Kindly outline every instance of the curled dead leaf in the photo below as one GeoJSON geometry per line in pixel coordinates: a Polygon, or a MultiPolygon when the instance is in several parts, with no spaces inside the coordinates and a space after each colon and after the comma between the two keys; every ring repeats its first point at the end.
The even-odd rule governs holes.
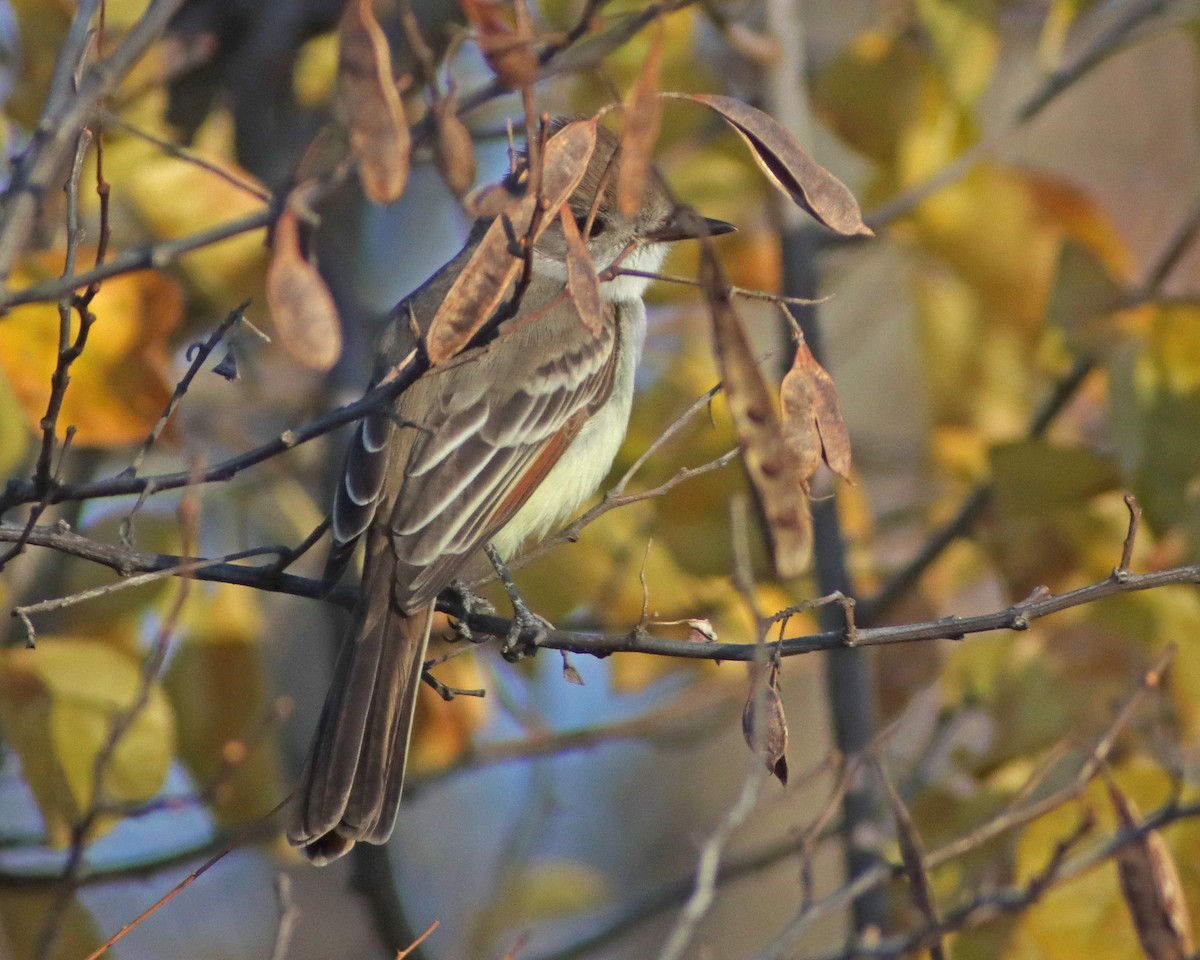
{"type": "MultiPolygon", "coordinates": [[[[1123,896],[1128,907],[1144,953],[1150,960],[1185,960],[1193,955],[1194,943],[1191,922],[1183,895],[1183,888],[1171,853],[1159,831],[1153,829],[1119,850],[1115,857],[1123,896]]],[[[1129,829],[1139,826],[1142,817],[1135,804],[1110,780],[1109,792],[1121,829],[1129,829]]]]}
{"type": "Polygon", "coordinates": [[[815,473],[822,459],[843,478],[849,479],[851,453],[849,438],[836,390],[831,377],[815,358],[802,339],[798,344],[793,365],[781,384],[780,397],[784,438],[797,456],[805,485],[815,473]]]}
{"type": "Polygon", "coordinates": [[[333,298],[317,270],[306,258],[301,250],[298,216],[289,206],[276,223],[273,254],[266,276],[266,296],[271,315],[283,346],[299,362],[315,370],[328,370],[340,356],[342,345],[342,331],[333,298]]]}
{"type": "Polygon", "coordinates": [[[786,718],[779,690],[779,663],[772,663],[766,673],[753,683],[743,711],[742,721],[744,737],[750,749],[762,757],[770,774],[786,786],[788,775],[786,753],[788,734],[786,718]]]}
{"type": "Polygon", "coordinates": [[[800,459],[785,437],[772,394],[753,354],[740,319],[732,303],[729,285],[715,256],[706,246],[701,253],[700,280],[710,307],[716,352],[729,408],[745,466],[761,512],[777,575],[784,579],[804,573],[811,543],[811,523],[800,459]]]}
{"type": "Polygon", "coordinates": [[[733,127],[746,143],[759,166],[774,185],[819,222],[841,234],[873,236],[873,231],[863,223],[860,207],[850,190],[831,173],[815,162],[788,131],[769,115],[733,98],[718,95],[671,93],[663,96],[695,102],[708,107],[733,127]]]}
{"type": "Polygon", "coordinates": [[[403,193],[408,177],[411,145],[409,129],[392,71],[392,61],[386,37],[374,14],[371,0],[349,0],[339,26],[338,97],[350,131],[351,148],[359,161],[359,174],[365,194],[374,202],[382,204],[394,202],[403,193]]]}
{"type": "Polygon", "coordinates": [[[533,45],[533,38],[528,13],[519,0],[515,5],[517,20],[516,26],[507,21],[500,11],[499,5],[489,0],[460,0],[460,5],[474,33],[480,52],[501,83],[508,89],[516,89],[530,85],[536,80],[539,64],[533,45]]]}
{"type": "Polygon", "coordinates": [[[434,101],[431,110],[435,125],[434,158],[435,166],[445,182],[458,199],[464,197],[473,185],[476,174],[476,160],[470,133],[457,114],[456,99],[452,93],[434,101]]]}
{"type": "Polygon", "coordinates": [[[706,618],[687,619],[686,623],[689,628],[688,641],[697,642],[716,643],[719,639],[710,620],[706,618]]]}
{"type": "Polygon", "coordinates": [[[604,302],[601,294],[599,278],[593,261],[582,238],[569,205],[563,205],[560,214],[567,250],[567,289],[581,321],[591,334],[598,336],[601,332],[604,324],[604,302]]]}
{"type": "Polygon", "coordinates": [[[661,125],[662,104],[659,95],[659,76],[663,38],[661,20],[641,70],[625,101],[621,134],[621,165],[619,169],[617,196],[619,210],[625,217],[633,217],[640,207],[646,181],[650,174],[653,151],[661,125]]]}
{"type": "MultiPolygon", "coordinates": [[[[538,204],[537,196],[528,195],[514,203],[490,225],[432,319],[426,338],[426,353],[431,367],[444,363],[465,348],[498,308],[521,269],[523,258],[512,250],[511,237],[522,238],[533,244],[552,218],[540,217],[531,236],[538,204]]],[[[557,210],[566,202],[581,180],[595,146],[597,122],[595,118],[566,124],[548,140],[542,159],[542,195],[548,210],[557,210]]]]}

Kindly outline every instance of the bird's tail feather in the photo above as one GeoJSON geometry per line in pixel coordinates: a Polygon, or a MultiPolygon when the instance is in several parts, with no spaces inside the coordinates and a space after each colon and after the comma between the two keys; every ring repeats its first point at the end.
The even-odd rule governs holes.
{"type": "Polygon", "coordinates": [[[396,566],[390,550],[385,548],[368,557],[363,587],[352,633],[344,642],[295,797],[288,828],[288,838],[307,857],[320,865],[343,855],[358,841],[385,843],[393,830],[402,789],[411,727],[433,615],[432,605],[407,616],[393,609],[391,600],[396,566]]]}

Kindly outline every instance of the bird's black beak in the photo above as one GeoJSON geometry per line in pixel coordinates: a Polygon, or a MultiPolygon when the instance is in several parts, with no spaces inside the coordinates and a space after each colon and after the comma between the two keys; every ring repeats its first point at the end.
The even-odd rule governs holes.
{"type": "Polygon", "coordinates": [[[689,211],[679,211],[669,219],[667,223],[658,229],[645,235],[644,239],[651,242],[662,243],[693,239],[697,239],[703,236],[715,236],[733,232],[737,229],[733,224],[717,219],[702,217],[689,211]]]}

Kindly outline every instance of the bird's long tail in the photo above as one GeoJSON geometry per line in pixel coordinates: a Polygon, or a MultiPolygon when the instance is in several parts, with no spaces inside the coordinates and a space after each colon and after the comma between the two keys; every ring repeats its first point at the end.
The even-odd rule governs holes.
{"type": "Polygon", "coordinates": [[[406,616],[391,605],[396,562],[381,533],[369,537],[362,592],[351,633],[343,643],[333,677],[295,795],[287,831],[289,841],[314,863],[324,864],[346,853],[357,842],[384,843],[392,833],[402,790],[413,717],[433,615],[433,605],[406,616]]]}

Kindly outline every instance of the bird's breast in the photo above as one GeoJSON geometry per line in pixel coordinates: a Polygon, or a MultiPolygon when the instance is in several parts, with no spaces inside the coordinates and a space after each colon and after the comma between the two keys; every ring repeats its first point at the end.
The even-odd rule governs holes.
{"type": "Polygon", "coordinates": [[[646,336],[646,319],[644,306],[640,299],[618,303],[618,355],[612,390],[607,400],[584,425],[542,482],[516,514],[493,538],[493,543],[502,556],[512,556],[527,539],[539,539],[560,526],[595,492],[610,470],[627,430],[633,396],[635,375],[646,336]]]}

